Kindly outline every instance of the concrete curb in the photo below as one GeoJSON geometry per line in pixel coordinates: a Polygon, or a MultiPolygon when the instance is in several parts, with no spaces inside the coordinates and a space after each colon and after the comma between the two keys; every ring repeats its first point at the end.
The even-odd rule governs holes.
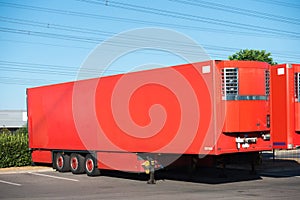
{"type": "Polygon", "coordinates": [[[0,174],[15,174],[31,172],[43,172],[54,171],[54,169],[50,167],[30,167],[26,166],[28,167],[19,167],[5,168],[1,168],[0,170],[0,174]]]}

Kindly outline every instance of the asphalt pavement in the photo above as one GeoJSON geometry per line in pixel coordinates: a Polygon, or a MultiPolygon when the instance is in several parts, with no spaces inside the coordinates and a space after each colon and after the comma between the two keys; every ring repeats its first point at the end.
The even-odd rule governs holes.
{"type": "Polygon", "coordinates": [[[287,168],[283,170],[258,170],[258,174],[249,174],[249,171],[245,169],[227,169],[226,172],[227,177],[219,177],[219,169],[204,168],[192,173],[177,170],[161,172],[156,174],[157,184],[153,185],[146,184],[148,176],[141,174],[135,174],[107,171],[103,172],[101,176],[95,177],[89,177],[84,174],[80,175],[74,175],[71,173],[59,173],[50,168],[36,169],[16,170],[0,172],[0,199],[37,199],[41,200],[48,199],[62,199],[66,200],[71,199],[108,199],[112,200],[117,199],[129,199],[133,200],[138,199],[162,199],[166,200],[187,199],[273,199],[298,199],[300,195],[300,166],[287,168]]]}
{"type": "Polygon", "coordinates": [[[147,184],[148,176],[144,174],[139,174],[110,171],[102,171],[101,176],[95,177],[89,177],[84,174],[78,175],[74,175],[70,172],[66,173],[60,173],[55,171],[49,167],[24,167],[8,169],[0,169],[0,199],[19,199],[32,200],[36,199],[40,200],[51,199],[57,200],[62,199],[66,200],[77,199],[107,199],[111,200],[130,199],[130,200],[141,199],[149,200],[156,199],[172,200],[181,199],[228,199],[232,200],[237,199],[292,199],[290,200],[299,199],[300,193],[300,160],[300,150],[292,151],[276,151],[274,161],[272,152],[263,152],[263,163],[257,168],[257,173],[253,174],[249,173],[250,165],[229,165],[225,172],[225,178],[220,168],[200,168],[196,171],[192,172],[184,170],[178,170],[160,171],[156,173],[156,185],[151,185],[147,184]]]}

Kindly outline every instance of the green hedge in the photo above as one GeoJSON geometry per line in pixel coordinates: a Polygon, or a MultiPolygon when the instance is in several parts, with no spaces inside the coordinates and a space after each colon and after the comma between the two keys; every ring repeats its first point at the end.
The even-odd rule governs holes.
{"type": "Polygon", "coordinates": [[[18,129],[16,132],[11,133],[10,131],[6,129],[2,129],[0,132],[0,168],[11,167],[23,166],[30,165],[31,163],[31,156],[30,152],[28,148],[28,134],[27,129],[26,127],[18,129]]]}

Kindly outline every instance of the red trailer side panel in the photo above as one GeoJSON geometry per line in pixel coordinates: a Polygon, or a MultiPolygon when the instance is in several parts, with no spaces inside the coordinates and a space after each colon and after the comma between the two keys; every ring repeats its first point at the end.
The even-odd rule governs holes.
{"type": "Polygon", "coordinates": [[[215,124],[213,120],[214,85],[213,80],[214,61],[205,62],[131,73],[123,75],[118,75],[87,80],[53,85],[28,89],[28,108],[30,148],[37,149],[66,150],[85,150],[127,152],[146,152],[199,154],[209,131],[211,135],[210,143],[214,143],[215,124]]]}
{"type": "Polygon", "coordinates": [[[48,150],[44,151],[46,150],[36,150],[34,151],[33,151],[31,155],[32,161],[32,162],[37,163],[50,163],[48,164],[52,163],[52,152],[48,150]]]}
{"type": "Polygon", "coordinates": [[[293,64],[294,72],[294,82],[295,100],[295,131],[293,137],[294,146],[300,146],[300,64],[293,64]]]}
{"type": "Polygon", "coordinates": [[[29,143],[29,148],[50,149],[68,149],[72,150],[79,149],[85,149],[80,139],[77,134],[72,113],[72,97],[73,83],[65,83],[56,85],[34,88],[27,90],[28,105],[28,109],[29,143]]]}
{"type": "Polygon", "coordinates": [[[145,162],[145,160],[140,159],[137,154],[133,153],[124,153],[104,152],[98,152],[97,154],[98,164],[98,168],[111,170],[115,170],[116,169],[121,171],[132,172],[144,172],[144,170],[142,167],[143,162],[145,162]]]}
{"type": "Polygon", "coordinates": [[[299,116],[299,112],[298,108],[299,104],[296,94],[296,76],[300,70],[299,69],[299,65],[289,64],[283,64],[271,67],[271,130],[271,134],[274,148],[283,149],[290,149],[300,145],[299,138],[300,135],[296,132],[300,122],[298,116],[299,116]]]}

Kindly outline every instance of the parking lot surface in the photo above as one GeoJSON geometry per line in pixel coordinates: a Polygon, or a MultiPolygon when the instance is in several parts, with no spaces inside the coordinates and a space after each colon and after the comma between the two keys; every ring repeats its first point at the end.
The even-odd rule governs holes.
{"type": "Polygon", "coordinates": [[[157,184],[153,185],[146,184],[147,176],[142,175],[108,171],[97,177],[89,177],[84,174],[80,175],[74,175],[71,173],[58,173],[50,168],[36,169],[17,170],[0,172],[0,199],[86,199],[108,199],[112,200],[117,199],[163,199],[167,200],[182,199],[265,199],[298,199],[300,195],[300,167],[295,166],[291,168],[272,170],[259,170],[257,175],[251,175],[248,170],[242,169],[227,169],[226,172],[227,177],[218,177],[218,169],[200,169],[196,172],[190,173],[183,171],[169,171],[156,174],[157,180],[157,184]]]}

